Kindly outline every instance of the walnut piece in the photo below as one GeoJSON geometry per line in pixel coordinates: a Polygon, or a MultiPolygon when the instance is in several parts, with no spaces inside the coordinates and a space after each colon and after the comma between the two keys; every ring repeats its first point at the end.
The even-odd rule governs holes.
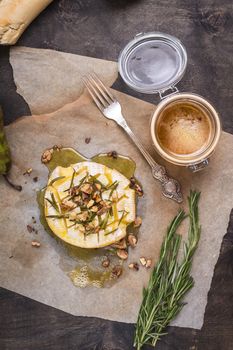
{"type": "Polygon", "coordinates": [[[76,206],[76,205],[73,201],[65,199],[61,202],[61,208],[64,210],[71,210],[75,208],[76,206]]]}
{"type": "Polygon", "coordinates": [[[146,266],[147,260],[143,257],[142,257],[139,259],[142,266],[146,266]]]}
{"type": "Polygon", "coordinates": [[[32,241],[31,243],[32,247],[34,247],[39,248],[40,246],[40,242],[36,241],[32,241]]]}
{"type": "Polygon", "coordinates": [[[129,268],[134,270],[137,271],[139,270],[139,266],[138,263],[130,263],[128,266],[129,268]]]}
{"type": "Polygon", "coordinates": [[[152,260],[151,259],[147,259],[146,264],[146,268],[150,268],[152,264],[152,260]]]}
{"type": "Polygon", "coordinates": [[[113,248],[124,249],[126,249],[127,248],[126,241],[124,238],[119,241],[113,244],[112,245],[113,248]]]}
{"type": "Polygon", "coordinates": [[[137,228],[135,227],[140,227],[142,223],[142,221],[141,217],[138,216],[138,218],[137,216],[134,222],[134,227],[137,228]]]}
{"type": "Polygon", "coordinates": [[[103,261],[102,262],[102,266],[105,268],[109,267],[110,263],[110,261],[108,257],[105,257],[103,261]]]}
{"type": "Polygon", "coordinates": [[[87,194],[91,194],[93,190],[92,185],[88,184],[83,184],[80,189],[82,193],[83,192],[87,194]]]}
{"type": "Polygon", "coordinates": [[[128,243],[132,248],[136,247],[137,243],[137,239],[136,236],[132,235],[134,234],[129,234],[128,237],[128,243]]]}
{"type": "Polygon", "coordinates": [[[52,157],[53,149],[48,149],[44,151],[41,157],[41,162],[45,164],[49,162],[50,161],[52,157]]]}
{"type": "Polygon", "coordinates": [[[126,250],[122,249],[117,249],[117,255],[120,259],[125,260],[128,258],[128,254],[126,250]]]}
{"type": "Polygon", "coordinates": [[[119,265],[117,265],[113,267],[112,272],[113,277],[115,277],[119,278],[122,273],[122,267],[119,265]]]}

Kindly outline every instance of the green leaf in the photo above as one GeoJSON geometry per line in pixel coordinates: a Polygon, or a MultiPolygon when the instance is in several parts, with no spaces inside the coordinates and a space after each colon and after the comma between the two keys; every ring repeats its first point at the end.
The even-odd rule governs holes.
{"type": "Polygon", "coordinates": [[[55,182],[64,178],[66,177],[64,176],[60,176],[58,177],[57,177],[50,181],[50,184],[49,182],[48,186],[52,186],[55,182]]]}

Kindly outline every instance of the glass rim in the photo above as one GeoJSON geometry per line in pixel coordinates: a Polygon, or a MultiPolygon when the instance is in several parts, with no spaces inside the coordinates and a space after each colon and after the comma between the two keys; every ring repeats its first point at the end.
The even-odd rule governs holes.
{"type": "Polygon", "coordinates": [[[177,38],[169,34],[164,33],[160,32],[150,32],[146,33],[140,33],[136,35],[134,39],[128,42],[121,52],[118,59],[118,69],[121,76],[125,83],[131,88],[136,91],[149,94],[162,93],[169,89],[174,87],[182,78],[186,70],[187,64],[187,53],[185,48],[181,41],[177,38]],[[153,41],[159,40],[163,42],[168,44],[175,49],[180,58],[181,67],[175,77],[169,81],[169,84],[165,84],[158,88],[149,87],[145,85],[144,87],[137,84],[132,81],[129,77],[127,69],[127,59],[132,51],[139,46],[142,42],[146,42],[148,40],[155,40],[153,41]]]}

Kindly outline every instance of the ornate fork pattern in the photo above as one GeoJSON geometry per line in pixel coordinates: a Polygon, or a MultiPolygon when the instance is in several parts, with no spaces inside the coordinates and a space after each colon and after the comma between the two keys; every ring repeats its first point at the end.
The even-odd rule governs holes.
{"type": "Polygon", "coordinates": [[[162,192],[165,197],[172,199],[179,203],[182,202],[182,195],[180,185],[178,181],[168,176],[165,167],[160,165],[156,162],[154,160],[145,148],[137,136],[136,136],[128,125],[122,114],[120,104],[110,91],[96,75],[93,74],[86,77],[83,77],[83,81],[87,89],[94,101],[96,105],[105,117],[109,119],[114,120],[118,125],[122,127],[129,136],[134,143],[138,148],[144,157],[147,161],[151,168],[153,177],[161,183],[162,188],[162,192]]]}

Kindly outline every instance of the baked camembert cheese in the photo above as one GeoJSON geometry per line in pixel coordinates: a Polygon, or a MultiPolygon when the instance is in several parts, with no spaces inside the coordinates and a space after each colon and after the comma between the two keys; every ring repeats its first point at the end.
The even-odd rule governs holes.
{"type": "Polygon", "coordinates": [[[85,161],[70,166],[66,168],[58,166],[54,169],[49,178],[44,197],[45,215],[48,224],[53,233],[63,240],[73,245],[85,248],[98,248],[110,245],[120,240],[126,236],[126,227],[135,220],[136,208],[135,190],[130,187],[130,182],[126,177],[116,170],[95,162],[85,161]]]}

